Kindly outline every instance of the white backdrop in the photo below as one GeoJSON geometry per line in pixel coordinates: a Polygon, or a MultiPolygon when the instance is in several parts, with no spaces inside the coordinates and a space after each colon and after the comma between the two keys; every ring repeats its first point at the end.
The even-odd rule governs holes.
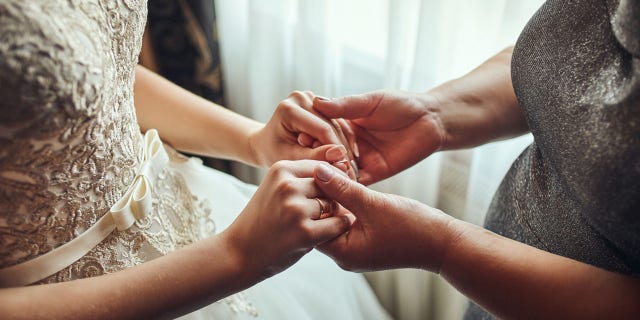
{"type": "MultiPolygon", "coordinates": [[[[326,97],[335,97],[386,88],[424,91],[452,78],[461,76],[503,48],[514,43],[523,26],[543,1],[537,0],[297,0],[217,0],[216,5],[227,105],[233,110],[262,121],[268,121],[276,104],[294,90],[309,90],[326,97]]],[[[440,153],[432,156],[393,178],[375,185],[376,189],[406,196],[437,207],[454,216],[480,225],[492,196],[513,159],[531,142],[531,136],[525,136],[517,139],[491,144],[470,150],[440,153]]],[[[456,319],[461,317],[466,303],[465,299],[437,277],[418,270],[402,270],[367,275],[379,297],[396,319],[456,319]]],[[[246,181],[257,182],[262,174],[241,166],[236,173],[246,181]]]]}

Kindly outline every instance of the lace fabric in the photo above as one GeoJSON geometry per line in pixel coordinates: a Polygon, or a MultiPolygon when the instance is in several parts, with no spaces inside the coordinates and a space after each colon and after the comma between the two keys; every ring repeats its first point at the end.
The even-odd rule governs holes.
{"type": "MultiPolygon", "coordinates": [[[[0,268],[23,262],[48,252],[78,236],[99,219],[120,198],[134,178],[141,161],[142,140],[133,105],[133,82],[146,16],[146,0],[33,1],[1,0],[0,5],[0,86],[0,268]]],[[[40,283],[58,282],[93,276],[124,269],[165,254],[215,232],[208,202],[193,196],[183,178],[173,166],[169,165],[160,173],[159,182],[152,190],[154,214],[137,222],[134,227],[124,231],[116,231],[81,259],[40,283]]],[[[172,164],[185,160],[177,153],[171,152],[172,164]]]]}

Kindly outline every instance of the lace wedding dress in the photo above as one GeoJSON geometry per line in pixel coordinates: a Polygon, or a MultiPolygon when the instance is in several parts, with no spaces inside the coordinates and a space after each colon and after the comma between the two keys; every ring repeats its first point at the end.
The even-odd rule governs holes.
{"type": "MultiPolygon", "coordinates": [[[[63,267],[38,279],[37,283],[61,282],[115,272],[153,259],[226,228],[243,208],[255,189],[227,175],[205,167],[195,158],[188,159],[167,147],[158,146],[140,133],[133,104],[133,82],[146,16],[146,0],[0,0],[0,270],[27,264],[57,250],[94,231],[96,225],[106,222],[115,225],[101,239],[63,267]],[[147,215],[135,210],[116,217],[114,207],[136,203],[138,194],[134,187],[142,184],[145,192],[142,206],[147,215]],[[155,161],[149,152],[161,148],[164,161],[155,161]]],[[[187,316],[191,319],[202,318],[233,319],[252,318],[302,319],[309,318],[371,319],[387,318],[361,275],[343,272],[329,259],[314,251],[288,270],[241,293],[212,304],[187,316]]],[[[211,257],[212,262],[225,256],[211,257]]]]}

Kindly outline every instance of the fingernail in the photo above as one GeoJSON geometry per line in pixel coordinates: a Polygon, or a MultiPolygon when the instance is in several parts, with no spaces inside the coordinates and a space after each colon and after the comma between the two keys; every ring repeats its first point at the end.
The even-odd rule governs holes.
{"type": "Polygon", "coordinates": [[[328,182],[334,175],[334,170],[326,165],[327,164],[321,164],[318,166],[317,175],[318,179],[322,181],[323,182],[328,182]]]}
{"type": "Polygon", "coordinates": [[[316,96],[316,98],[322,101],[331,101],[331,99],[323,96],[316,96]]]}
{"type": "Polygon", "coordinates": [[[346,149],[342,146],[334,146],[326,151],[325,156],[327,161],[330,162],[335,162],[343,160],[346,160],[347,156],[347,154],[346,149]]]}
{"type": "Polygon", "coordinates": [[[353,225],[356,220],[356,217],[352,214],[345,214],[345,216],[349,222],[349,225],[353,225]]]}
{"type": "Polygon", "coordinates": [[[358,146],[356,142],[354,142],[352,146],[352,151],[355,157],[355,158],[359,158],[360,157],[359,150],[358,146]]]}

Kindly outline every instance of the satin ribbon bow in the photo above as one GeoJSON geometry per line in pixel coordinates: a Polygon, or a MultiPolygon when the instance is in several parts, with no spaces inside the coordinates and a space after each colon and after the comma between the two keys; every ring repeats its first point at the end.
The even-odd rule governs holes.
{"type": "Polygon", "coordinates": [[[145,217],[152,209],[152,198],[151,193],[156,177],[169,161],[169,157],[165,150],[157,132],[155,129],[151,129],[144,135],[143,156],[141,165],[137,175],[132,183],[125,193],[110,209],[110,213],[118,230],[125,230],[131,227],[136,221],[145,217]]]}
{"type": "Polygon", "coordinates": [[[87,230],[74,239],[55,249],[35,258],[0,270],[0,287],[12,287],[28,285],[43,279],[59,271],[75,262],[106,238],[114,229],[125,230],[131,227],[136,221],[145,217],[152,209],[152,198],[151,193],[156,179],[169,160],[168,156],[156,130],[152,129],[145,133],[141,164],[136,177],[123,196],[110,208],[110,212],[106,214],[87,230]]]}

